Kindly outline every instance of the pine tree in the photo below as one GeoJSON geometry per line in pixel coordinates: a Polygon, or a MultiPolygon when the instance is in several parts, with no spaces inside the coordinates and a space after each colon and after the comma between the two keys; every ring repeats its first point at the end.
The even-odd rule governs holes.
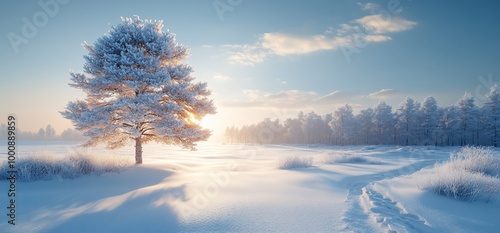
{"type": "Polygon", "coordinates": [[[322,143],[327,144],[332,144],[333,142],[333,132],[330,126],[329,125],[329,121],[330,123],[333,119],[333,115],[331,114],[327,114],[322,117],[323,121],[323,125],[320,134],[323,140],[322,139],[322,143]]]}
{"type": "Polygon", "coordinates": [[[474,98],[468,93],[465,93],[463,97],[457,102],[457,104],[459,111],[459,123],[461,140],[460,145],[463,146],[471,144],[475,144],[476,135],[478,127],[477,122],[477,109],[474,98]]]}
{"type": "Polygon", "coordinates": [[[500,90],[496,84],[492,86],[488,95],[488,102],[484,104],[485,111],[484,115],[486,119],[484,123],[486,124],[486,128],[488,129],[490,136],[492,140],[491,144],[495,147],[499,147],[500,125],[500,90]]]}
{"type": "Polygon", "coordinates": [[[284,123],[284,131],[286,140],[290,143],[295,144],[299,143],[303,143],[303,136],[302,125],[299,119],[293,118],[288,118],[284,123]]]}
{"type": "Polygon", "coordinates": [[[347,144],[351,144],[354,142],[352,141],[354,134],[354,119],[352,107],[348,104],[341,107],[334,112],[333,119],[329,124],[331,128],[334,133],[334,139],[337,144],[343,145],[347,144]]]}
{"type": "Polygon", "coordinates": [[[392,107],[388,105],[383,101],[380,101],[374,108],[374,125],[375,129],[374,130],[379,144],[395,144],[394,139],[394,122],[395,124],[394,114],[392,114],[392,107]]]}
{"type": "Polygon", "coordinates": [[[193,83],[194,77],[191,76],[192,69],[189,65],[181,63],[188,57],[188,48],[176,43],[174,34],[162,31],[163,21],[142,20],[137,15],[133,18],[122,18],[122,23],[112,28],[108,34],[101,37],[93,45],[83,44],[89,53],[85,57],[84,73],[72,73],[70,86],[80,89],[86,93],[86,99],[68,103],[66,110],[60,114],[71,120],[77,129],[82,131],[90,138],[83,146],[95,146],[100,143],[106,143],[108,148],[113,149],[121,147],[131,140],[135,141],[135,157],[137,165],[142,163],[142,144],[153,141],[175,145],[194,150],[197,141],[207,140],[211,133],[199,125],[199,121],[207,114],[216,114],[212,100],[207,99],[210,94],[206,83],[193,83]]]}
{"type": "Polygon", "coordinates": [[[443,137],[444,137],[443,141],[446,141],[446,145],[449,146],[455,146],[456,144],[460,122],[459,121],[459,110],[457,106],[456,105],[452,105],[447,107],[443,109],[443,113],[442,116],[439,121],[439,127],[443,133],[443,137]]]}
{"type": "Polygon", "coordinates": [[[53,128],[50,124],[46,126],[45,133],[45,139],[48,140],[54,140],[56,136],[56,133],[54,128],[53,128]]]}
{"type": "Polygon", "coordinates": [[[431,95],[425,98],[423,103],[421,107],[422,119],[420,124],[423,130],[424,144],[428,145],[431,141],[435,145],[437,145],[436,134],[438,123],[438,110],[437,101],[431,95]]]}
{"type": "Polygon", "coordinates": [[[410,97],[406,97],[406,99],[402,102],[400,107],[397,112],[397,127],[404,141],[403,144],[406,146],[410,144],[410,137],[415,136],[416,130],[417,111],[418,111],[417,103],[410,97]]]}
{"type": "Polygon", "coordinates": [[[356,117],[356,121],[359,127],[359,136],[357,136],[357,140],[361,140],[358,142],[361,144],[373,144],[374,142],[374,136],[373,131],[375,127],[374,120],[374,113],[373,108],[367,108],[369,109],[361,110],[360,112],[356,117]]]}
{"type": "Polygon", "coordinates": [[[319,134],[324,126],[323,118],[314,112],[310,112],[305,116],[304,121],[303,130],[305,138],[305,142],[309,144],[315,144],[320,143],[321,139],[321,137],[319,134]]]}
{"type": "Polygon", "coordinates": [[[44,128],[40,128],[37,135],[38,140],[45,140],[46,138],[46,133],[44,128]]]}

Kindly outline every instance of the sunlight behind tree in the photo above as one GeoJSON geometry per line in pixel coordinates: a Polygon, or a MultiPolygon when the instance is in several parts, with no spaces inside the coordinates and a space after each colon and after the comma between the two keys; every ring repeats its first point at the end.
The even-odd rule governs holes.
{"type": "Polygon", "coordinates": [[[215,114],[216,110],[212,100],[208,99],[211,93],[207,88],[207,83],[193,83],[194,79],[191,75],[192,69],[189,65],[182,63],[188,58],[188,48],[176,42],[174,34],[162,31],[163,21],[142,20],[136,15],[134,18],[122,18],[122,24],[112,27],[111,31],[97,40],[93,45],[84,44],[89,53],[85,58],[84,70],[86,74],[72,73],[70,86],[83,90],[87,95],[86,99],[68,103],[66,110],[60,114],[71,120],[77,129],[82,131],[90,138],[83,146],[95,146],[101,143],[106,143],[108,148],[115,149],[124,146],[130,141],[135,141],[136,150],[135,155],[137,164],[142,164],[142,143],[155,142],[179,146],[194,150],[197,142],[207,140],[212,132],[202,127],[199,122],[205,115],[215,114]]]}

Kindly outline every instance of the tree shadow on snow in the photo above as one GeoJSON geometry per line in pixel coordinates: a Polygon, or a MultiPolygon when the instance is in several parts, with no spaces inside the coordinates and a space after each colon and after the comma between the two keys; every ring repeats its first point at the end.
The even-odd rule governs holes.
{"type": "MultiPolygon", "coordinates": [[[[136,166],[120,174],[111,174],[100,177],[95,176],[65,181],[55,185],[58,191],[49,191],[40,196],[40,200],[46,200],[43,207],[35,208],[25,216],[18,229],[24,232],[155,232],[170,232],[179,229],[179,217],[170,204],[172,200],[186,201],[185,184],[174,184],[170,181],[171,171],[156,168],[136,166]]],[[[23,190],[23,192],[37,192],[33,190],[23,190]]]]}

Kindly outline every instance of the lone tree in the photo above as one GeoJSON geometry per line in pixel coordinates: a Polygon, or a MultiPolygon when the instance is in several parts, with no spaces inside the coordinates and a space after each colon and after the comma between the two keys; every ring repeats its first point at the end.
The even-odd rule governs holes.
{"type": "Polygon", "coordinates": [[[193,83],[192,69],[189,65],[181,63],[188,57],[188,48],[176,43],[174,34],[162,31],[163,21],[141,20],[137,15],[132,18],[122,18],[122,23],[112,28],[108,34],[101,37],[93,45],[83,44],[89,53],[85,56],[84,73],[72,73],[70,86],[80,89],[86,93],[86,99],[68,103],[65,111],[60,113],[66,118],[72,121],[76,128],[90,138],[83,146],[90,147],[106,142],[108,150],[119,148],[131,141],[135,141],[135,154],[136,164],[142,164],[142,144],[153,141],[166,144],[177,145],[187,149],[195,150],[196,142],[206,140],[211,135],[210,131],[201,127],[198,122],[206,115],[216,113],[213,101],[207,98],[211,93],[207,88],[207,83],[193,83]]]}

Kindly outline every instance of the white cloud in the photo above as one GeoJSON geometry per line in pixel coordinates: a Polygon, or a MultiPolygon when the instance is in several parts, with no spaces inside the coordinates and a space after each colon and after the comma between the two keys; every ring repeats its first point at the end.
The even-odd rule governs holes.
{"type": "Polygon", "coordinates": [[[344,44],[349,42],[348,38],[336,37],[327,37],[324,35],[316,35],[308,37],[299,37],[291,35],[282,34],[274,33],[264,33],[262,41],[262,47],[271,51],[275,54],[281,56],[297,54],[305,54],[323,50],[330,50],[335,49],[344,44]]]}
{"type": "Polygon", "coordinates": [[[336,30],[335,31],[334,27],[328,27],[325,31],[324,33],[325,35],[334,34],[336,30]]]}
{"type": "Polygon", "coordinates": [[[369,94],[368,97],[374,99],[387,99],[394,96],[398,95],[398,92],[393,89],[382,89],[382,90],[372,93],[369,94]]]}
{"type": "Polygon", "coordinates": [[[242,90],[245,96],[245,100],[239,100],[227,101],[223,103],[224,106],[229,107],[246,108],[250,107],[259,108],[267,108],[271,107],[276,108],[284,108],[301,110],[305,109],[326,108],[334,109],[335,106],[339,106],[347,102],[359,100],[362,97],[344,92],[336,91],[322,96],[315,92],[311,92],[298,90],[286,90],[273,93],[264,92],[257,90],[242,90]]]}
{"type": "Polygon", "coordinates": [[[360,27],[356,25],[345,24],[341,24],[339,29],[337,29],[337,36],[351,35],[357,33],[361,33],[362,31],[360,27]]]}
{"type": "MultiPolygon", "coordinates": [[[[364,46],[369,43],[378,43],[392,40],[392,38],[385,34],[399,32],[412,29],[418,23],[395,16],[385,16],[381,14],[373,14],[355,20],[348,23],[341,24],[336,27],[328,27],[322,34],[304,35],[296,35],[270,32],[262,34],[256,43],[244,45],[225,45],[221,46],[221,51],[227,58],[231,64],[252,65],[263,62],[271,56],[284,56],[308,54],[320,51],[335,50],[344,46],[355,46],[361,44],[364,46]]],[[[358,2],[362,9],[373,11],[380,8],[377,4],[369,3],[363,4],[358,2]]]]}
{"type": "Polygon", "coordinates": [[[263,62],[268,55],[269,57],[269,51],[264,50],[259,44],[252,45],[222,45],[222,52],[227,55],[228,61],[232,64],[252,65],[263,62]]]}
{"type": "Polygon", "coordinates": [[[355,20],[355,22],[359,24],[365,28],[375,33],[380,34],[398,32],[408,30],[414,27],[418,23],[411,21],[398,17],[387,17],[381,14],[377,14],[375,15],[371,15],[355,20]]]}
{"type": "Polygon", "coordinates": [[[391,37],[383,35],[365,35],[364,38],[365,41],[370,42],[382,42],[387,41],[392,39],[391,37]]]}
{"type": "Polygon", "coordinates": [[[287,82],[278,78],[277,77],[276,81],[284,85],[288,83],[287,82]]]}
{"type": "Polygon", "coordinates": [[[324,50],[334,50],[345,44],[351,43],[352,38],[335,36],[328,36],[320,34],[307,37],[302,37],[279,33],[265,33],[257,43],[253,45],[225,45],[221,46],[222,53],[226,55],[228,61],[232,64],[238,64],[251,66],[264,61],[271,55],[285,56],[306,54],[324,50]]]}
{"type": "Polygon", "coordinates": [[[335,91],[328,94],[315,99],[316,102],[321,103],[326,103],[337,102],[342,103],[347,102],[350,100],[356,99],[357,98],[353,95],[349,94],[345,92],[337,91],[335,91]]]}
{"type": "Polygon", "coordinates": [[[357,3],[361,8],[362,10],[369,11],[373,11],[378,10],[380,9],[379,5],[378,5],[374,3],[366,3],[364,4],[359,2],[357,3]]]}
{"type": "Polygon", "coordinates": [[[216,72],[213,74],[213,78],[216,80],[221,81],[227,81],[232,79],[229,77],[216,72]]]}

